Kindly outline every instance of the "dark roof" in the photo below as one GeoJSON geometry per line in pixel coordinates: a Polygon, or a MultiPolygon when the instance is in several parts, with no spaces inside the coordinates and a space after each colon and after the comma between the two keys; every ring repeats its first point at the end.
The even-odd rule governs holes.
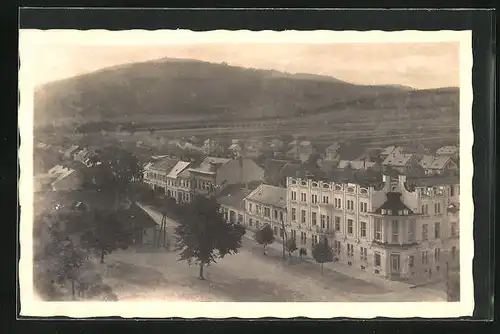
{"type": "Polygon", "coordinates": [[[409,214],[413,214],[413,211],[404,204],[401,199],[402,194],[398,192],[388,192],[386,201],[378,208],[374,212],[378,214],[382,214],[382,210],[387,210],[387,215],[393,216],[397,216],[404,215],[402,210],[407,210],[409,214]]]}
{"type": "Polygon", "coordinates": [[[362,155],[367,153],[367,151],[365,147],[359,145],[353,144],[341,144],[339,149],[339,153],[340,159],[345,160],[355,160],[362,155]]]}
{"type": "Polygon", "coordinates": [[[150,167],[150,169],[164,171],[167,173],[176,165],[179,160],[180,159],[169,158],[171,157],[165,157],[153,163],[150,167]]]}
{"type": "Polygon", "coordinates": [[[267,159],[262,163],[262,167],[264,170],[264,175],[265,179],[270,183],[276,184],[283,182],[286,177],[296,177],[297,173],[301,169],[301,165],[287,160],[267,159]]]}
{"type": "Polygon", "coordinates": [[[121,210],[115,213],[115,217],[122,223],[126,224],[134,229],[148,228],[152,227],[156,227],[157,224],[153,218],[135,203],[132,203],[129,208],[125,210],[121,210]]]}
{"type": "Polygon", "coordinates": [[[412,177],[407,179],[407,184],[416,187],[434,186],[445,185],[452,185],[460,183],[459,176],[458,174],[452,174],[445,175],[436,175],[420,177],[412,177]]]}
{"type": "Polygon", "coordinates": [[[244,209],[244,203],[243,201],[245,197],[249,195],[252,191],[253,190],[245,189],[238,189],[234,190],[233,188],[233,192],[227,193],[223,196],[217,198],[217,202],[221,205],[223,205],[235,208],[242,210],[244,209]]]}

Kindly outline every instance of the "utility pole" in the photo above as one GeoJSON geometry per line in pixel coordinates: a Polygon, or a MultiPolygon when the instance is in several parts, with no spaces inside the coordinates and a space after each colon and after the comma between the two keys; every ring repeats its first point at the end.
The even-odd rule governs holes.
{"type": "Polygon", "coordinates": [[[446,291],[447,301],[450,301],[451,298],[450,297],[449,280],[449,265],[448,260],[446,263],[445,276],[446,274],[445,278],[446,282],[445,280],[446,288],[445,286],[446,291]]]}
{"type": "Polygon", "coordinates": [[[283,255],[282,253],[283,259],[284,261],[286,257],[286,248],[285,250],[287,238],[286,233],[284,219],[281,223],[283,232],[282,243],[282,247],[283,255]]]}

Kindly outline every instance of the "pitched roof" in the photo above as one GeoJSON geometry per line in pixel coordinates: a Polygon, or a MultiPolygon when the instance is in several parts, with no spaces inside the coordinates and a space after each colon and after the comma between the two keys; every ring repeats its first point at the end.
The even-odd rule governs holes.
{"type": "Polygon", "coordinates": [[[396,147],[391,145],[392,146],[389,146],[383,149],[380,153],[380,155],[388,155],[392,153],[396,147]]]}
{"type": "Polygon", "coordinates": [[[435,157],[431,155],[424,155],[420,161],[420,165],[424,168],[429,168],[431,166],[435,159],[435,157]]]}
{"type": "Polygon", "coordinates": [[[413,185],[417,187],[434,186],[447,185],[455,185],[460,184],[459,175],[450,175],[428,176],[422,177],[408,178],[406,184],[413,185]]]}
{"type": "Polygon", "coordinates": [[[284,178],[289,177],[296,177],[296,172],[300,170],[301,165],[287,160],[268,159],[263,162],[262,166],[264,170],[264,174],[265,178],[268,182],[277,183],[284,181],[284,178]]]}
{"type": "Polygon", "coordinates": [[[447,163],[451,161],[451,158],[447,157],[437,157],[432,163],[430,167],[428,168],[433,169],[443,169],[446,165],[447,163]]]}
{"type": "Polygon", "coordinates": [[[311,142],[306,140],[300,142],[300,146],[310,146],[311,144],[311,142]]]}
{"type": "Polygon", "coordinates": [[[349,166],[353,169],[359,170],[363,169],[367,169],[374,166],[376,164],[373,162],[367,162],[360,160],[350,160],[352,161],[345,160],[341,160],[338,165],[337,168],[341,169],[346,168],[349,166]]]}
{"type": "Polygon", "coordinates": [[[167,177],[176,179],[179,174],[180,173],[188,167],[190,163],[188,162],[182,161],[178,161],[176,165],[172,168],[167,176],[167,177]]]}
{"type": "Polygon", "coordinates": [[[234,143],[230,145],[228,149],[231,150],[242,150],[242,148],[236,143],[234,143]]]}
{"type": "Polygon", "coordinates": [[[387,210],[387,215],[395,216],[404,215],[404,210],[407,210],[408,214],[413,214],[413,211],[404,204],[401,199],[402,194],[398,192],[388,192],[386,195],[386,200],[380,207],[375,210],[375,213],[379,214],[383,214],[381,210],[387,210]]]}
{"type": "Polygon", "coordinates": [[[149,165],[149,169],[156,170],[164,172],[168,172],[176,165],[179,160],[168,157],[166,157],[154,162],[150,167],[149,165]]]}
{"type": "Polygon", "coordinates": [[[157,226],[157,223],[151,216],[135,203],[132,203],[128,209],[122,210],[115,213],[115,217],[122,223],[126,224],[130,226],[134,229],[148,228],[157,226]]]}
{"type": "Polygon", "coordinates": [[[241,210],[245,209],[244,208],[244,204],[243,200],[252,192],[252,190],[246,189],[231,189],[233,190],[227,193],[223,196],[217,198],[217,202],[221,205],[232,207],[241,210]]]}
{"type": "Polygon", "coordinates": [[[411,159],[413,156],[413,154],[395,154],[393,155],[391,154],[385,158],[383,162],[383,165],[388,165],[398,167],[405,167],[411,159]]]}
{"type": "Polygon", "coordinates": [[[264,204],[268,204],[277,207],[286,208],[286,188],[278,187],[265,184],[262,184],[250,194],[246,198],[264,204]]]}
{"type": "Polygon", "coordinates": [[[440,148],[436,151],[436,154],[454,154],[458,152],[458,147],[456,146],[444,146],[440,148]]]}
{"type": "Polygon", "coordinates": [[[228,158],[210,157],[206,157],[203,161],[202,163],[207,164],[212,164],[210,163],[217,164],[223,164],[227,163],[232,160],[228,158]]]}
{"type": "Polygon", "coordinates": [[[338,143],[334,143],[330,145],[325,149],[328,150],[338,150],[340,148],[340,144],[338,143]]]}

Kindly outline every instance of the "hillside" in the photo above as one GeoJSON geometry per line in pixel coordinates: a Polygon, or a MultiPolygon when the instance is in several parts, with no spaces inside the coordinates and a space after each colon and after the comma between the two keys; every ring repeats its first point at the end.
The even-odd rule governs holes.
{"type": "Polygon", "coordinates": [[[141,121],[146,116],[168,116],[174,119],[199,119],[200,117],[212,119],[231,119],[285,118],[315,110],[327,106],[346,104],[369,99],[408,92],[409,87],[385,86],[364,86],[350,84],[331,77],[305,74],[290,74],[269,70],[250,69],[190,60],[161,59],[160,60],[113,67],[88,74],[47,84],[39,88],[35,94],[35,111],[36,123],[40,124],[45,120],[117,120],[127,116],[141,121]]]}

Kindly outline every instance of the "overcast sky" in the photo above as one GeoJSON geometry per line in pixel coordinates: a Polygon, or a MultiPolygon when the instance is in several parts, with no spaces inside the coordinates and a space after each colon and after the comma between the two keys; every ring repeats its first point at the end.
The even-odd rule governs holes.
{"type": "Polygon", "coordinates": [[[114,65],[146,61],[166,57],[195,59],[219,63],[224,61],[231,65],[283,71],[294,73],[308,73],[332,76],[348,82],[360,84],[392,84],[405,85],[421,89],[442,87],[459,86],[459,42],[448,43],[413,43],[401,44],[397,43],[383,44],[366,43],[352,44],[220,44],[127,46],[73,46],[47,45],[39,46],[36,51],[36,66],[35,73],[37,85],[90,72],[114,65]]]}

